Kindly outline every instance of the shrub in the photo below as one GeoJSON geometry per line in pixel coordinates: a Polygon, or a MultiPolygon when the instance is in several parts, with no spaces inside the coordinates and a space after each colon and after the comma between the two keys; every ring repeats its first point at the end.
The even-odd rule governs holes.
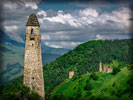
{"type": "Polygon", "coordinates": [[[55,95],[50,99],[53,100],[58,100],[58,96],[56,95],[55,95]]]}
{"type": "Polygon", "coordinates": [[[133,97],[133,93],[132,95],[133,91],[133,79],[130,75],[130,77],[127,82],[129,86],[128,85],[127,91],[131,93],[131,94],[129,95],[133,97]]]}
{"type": "Polygon", "coordinates": [[[92,95],[91,91],[87,91],[86,94],[86,96],[88,96],[92,95]]]}
{"type": "Polygon", "coordinates": [[[21,87],[20,93],[21,97],[23,97],[30,92],[30,89],[24,85],[21,87]]]}
{"type": "Polygon", "coordinates": [[[82,76],[75,75],[72,77],[72,81],[74,81],[82,76]]]}
{"type": "Polygon", "coordinates": [[[26,96],[28,100],[42,100],[41,96],[37,93],[33,91],[26,96]]]}
{"type": "Polygon", "coordinates": [[[90,76],[93,80],[98,80],[98,76],[93,72],[92,73],[90,76]]]}
{"type": "Polygon", "coordinates": [[[133,64],[129,65],[127,65],[128,70],[132,70],[133,68],[133,64]]]}
{"type": "Polygon", "coordinates": [[[118,73],[119,71],[120,73],[120,68],[118,67],[114,67],[113,69],[113,73],[111,74],[115,74],[114,75],[118,73]]]}
{"type": "Polygon", "coordinates": [[[70,100],[74,100],[74,97],[71,97],[71,96],[67,99],[70,100]]]}
{"type": "Polygon", "coordinates": [[[81,97],[81,92],[82,94],[80,87],[78,87],[78,90],[76,92],[76,99],[75,97],[76,100],[81,97]]]}
{"type": "Polygon", "coordinates": [[[92,90],[93,87],[92,86],[90,82],[88,83],[84,86],[84,90],[92,90]]]}
{"type": "Polygon", "coordinates": [[[5,99],[3,100],[41,100],[41,96],[37,93],[33,91],[30,93],[30,89],[27,87],[23,85],[22,86],[19,91],[20,92],[10,92],[10,95],[8,92],[7,97],[9,98],[5,99]]]}

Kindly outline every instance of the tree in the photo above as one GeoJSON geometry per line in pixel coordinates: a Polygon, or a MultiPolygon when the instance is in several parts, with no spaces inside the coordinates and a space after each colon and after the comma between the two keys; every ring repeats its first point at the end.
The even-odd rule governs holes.
{"type": "Polygon", "coordinates": [[[93,80],[98,80],[98,76],[93,72],[92,73],[90,76],[93,80]]]}
{"type": "Polygon", "coordinates": [[[113,73],[112,74],[114,75],[118,73],[119,71],[120,73],[120,68],[118,67],[114,67],[113,69],[113,73]]]}

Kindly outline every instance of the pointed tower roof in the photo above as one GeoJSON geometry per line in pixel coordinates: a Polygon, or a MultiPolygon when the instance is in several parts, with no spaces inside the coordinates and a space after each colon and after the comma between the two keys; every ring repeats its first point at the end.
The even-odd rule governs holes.
{"type": "Polygon", "coordinates": [[[26,24],[26,26],[39,26],[40,28],[40,25],[38,21],[37,17],[34,13],[30,15],[26,24]]]}

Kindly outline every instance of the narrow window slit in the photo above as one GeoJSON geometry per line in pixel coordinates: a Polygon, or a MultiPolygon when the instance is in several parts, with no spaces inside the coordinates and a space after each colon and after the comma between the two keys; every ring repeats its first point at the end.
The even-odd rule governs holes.
{"type": "Polygon", "coordinates": [[[35,33],[34,32],[32,28],[31,30],[31,34],[35,33]]]}

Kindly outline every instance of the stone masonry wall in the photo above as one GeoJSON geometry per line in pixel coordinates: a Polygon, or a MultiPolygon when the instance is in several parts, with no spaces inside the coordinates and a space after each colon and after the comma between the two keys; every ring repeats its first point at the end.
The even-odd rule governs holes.
{"type": "Polygon", "coordinates": [[[39,32],[38,26],[37,29],[35,28],[37,27],[32,27],[33,30],[35,30],[37,31],[33,31],[35,32],[34,34],[30,34],[31,28],[29,28],[31,27],[27,28],[27,32],[29,33],[26,33],[25,40],[26,40],[25,47],[25,52],[24,67],[24,85],[25,85],[29,87],[31,88],[29,89],[36,91],[43,99],[44,97],[44,84],[43,73],[42,62],[41,49],[40,44],[41,36],[38,34],[39,32]],[[31,35],[33,39],[34,38],[35,39],[31,40],[30,41],[31,35]]]}

